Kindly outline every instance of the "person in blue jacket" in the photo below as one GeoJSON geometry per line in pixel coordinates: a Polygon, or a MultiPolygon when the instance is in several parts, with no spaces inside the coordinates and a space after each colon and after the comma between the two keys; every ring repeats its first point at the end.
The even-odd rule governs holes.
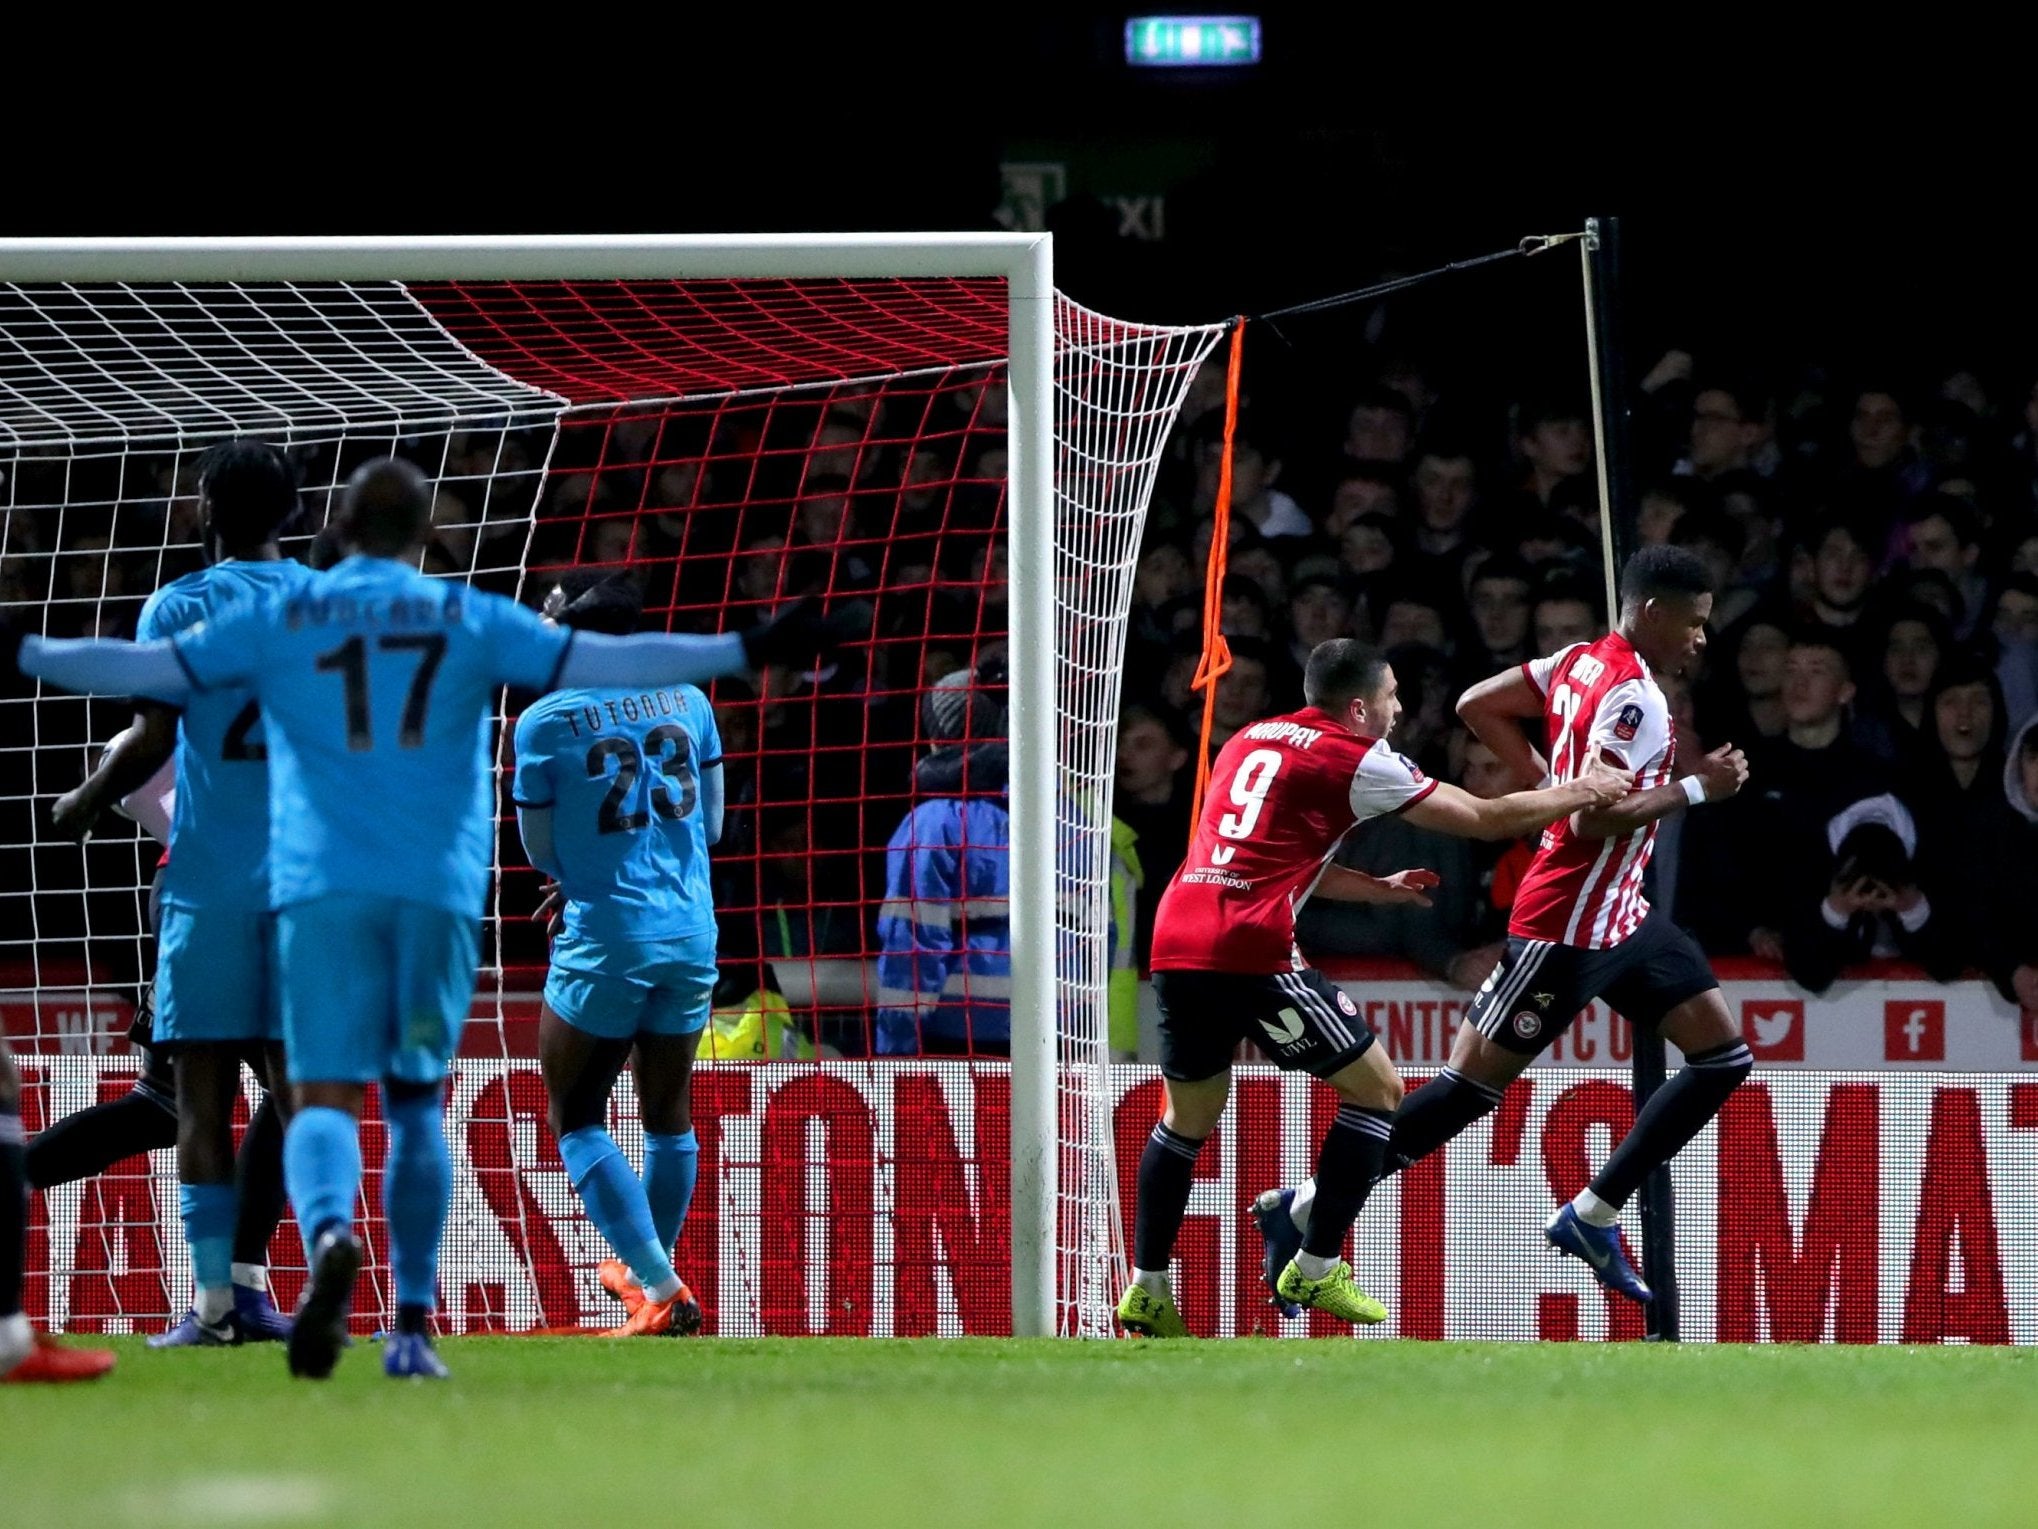
{"type": "Polygon", "coordinates": [[[1006,676],[1002,659],[987,659],[943,679],[922,698],[921,722],[932,751],[914,767],[914,791],[919,799],[888,841],[885,899],[877,919],[879,1001],[876,1048],[883,1055],[1006,1055],[1010,1048],[1011,943],[1006,676]]]}

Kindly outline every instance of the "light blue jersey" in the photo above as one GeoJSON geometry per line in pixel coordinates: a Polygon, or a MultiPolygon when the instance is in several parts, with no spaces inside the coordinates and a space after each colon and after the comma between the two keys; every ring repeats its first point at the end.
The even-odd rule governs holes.
{"type": "Polygon", "coordinates": [[[548,694],[523,713],[516,728],[515,800],[521,808],[552,808],[552,848],[566,902],[563,938],[607,946],[640,945],[713,933],[715,924],[700,773],[721,764],[721,744],[710,702],[698,688],[682,685],[657,688],[574,690],[548,694]]]}
{"type": "Polygon", "coordinates": [[[284,595],[238,605],[175,637],[172,646],[195,692],[240,685],[254,691],[266,722],[270,772],[270,906],[278,910],[337,893],[368,893],[431,905],[472,920],[482,913],[492,858],[494,803],[490,723],[497,686],[549,689],[565,662],[572,636],[508,599],[427,577],[397,561],[357,555],[284,595]]]}
{"type": "MultiPolygon", "coordinates": [[[[268,908],[267,854],[269,839],[268,778],[266,735],[257,701],[247,689],[223,688],[191,696],[181,715],[175,763],[176,793],[171,833],[174,850],[162,881],[162,902],[171,907],[257,912],[268,908]]],[[[169,638],[238,602],[259,602],[300,589],[317,575],[299,562],[230,560],[192,573],[158,589],[142,609],[138,639],[169,638]]]]}

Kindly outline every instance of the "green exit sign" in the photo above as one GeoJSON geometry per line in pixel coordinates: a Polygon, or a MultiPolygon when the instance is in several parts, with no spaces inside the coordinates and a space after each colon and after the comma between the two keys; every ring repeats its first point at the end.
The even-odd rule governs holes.
{"type": "Polygon", "coordinates": [[[1257,64],[1261,57],[1261,22],[1257,16],[1148,16],[1128,18],[1125,28],[1125,62],[1136,67],[1229,67],[1257,64]]]}

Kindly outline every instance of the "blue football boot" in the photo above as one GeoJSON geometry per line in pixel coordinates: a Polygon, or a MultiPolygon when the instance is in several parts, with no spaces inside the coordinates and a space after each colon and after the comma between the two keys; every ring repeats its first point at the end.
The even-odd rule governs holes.
{"type": "Polygon", "coordinates": [[[1278,1282],[1283,1271],[1301,1249],[1304,1234],[1294,1225],[1291,1213],[1295,1190],[1289,1187],[1265,1191],[1257,1197],[1250,1208],[1250,1213],[1264,1240],[1263,1278],[1271,1294],[1270,1303],[1280,1310],[1284,1318],[1293,1319],[1301,1314],[1301,1305],[1280,1296],[1278,1282]]]}
{"type": "Polygon", "coordinates": [[[244,1341],[244,1335],[232,1311],[220,1324],[207,1324],[193,1308],[175,1325],[163,1332],[147,1337],[146,1344],[153,1350],[188,1346],[205,1347],[237,1346],[244,1341]]]}
{"type": "Polygon", "coordinates": [[[1584,1221],[1568,1202],[1545,1223],[1545,1235],[1550,1244],[1562,1253],[1582,1259],[1591,1267],[1597,1280],[1605,1287],[1640,1303],[1649,1303],[1654,1294],[1633,1267],[1617,1226],[1601,1228],[1584,1221]]]}
{"type": "Polygon", "coordinates": [[[292,1323],[276,1306],[268,1289],[237,1284],[233,1286],[234,1309],[233,1314],[244,1342],[286,1341],[291,1331],[292,1323]]]}
{"type": "Polygon", "coordinates": [[[391,1378],[448,1379],[449,1371],[437,1354],[428,1336],[420,1333],[391,1332],[386,1339],[383,1356],[385,1374],[391,1378]]]}

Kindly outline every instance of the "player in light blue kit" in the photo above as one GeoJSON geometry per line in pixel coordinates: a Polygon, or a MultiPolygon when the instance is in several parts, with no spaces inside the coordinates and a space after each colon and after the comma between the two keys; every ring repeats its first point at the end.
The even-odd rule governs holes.
{"type": "MultiPolygon", "coordinates": [[[[684,1335],[699,1331],[704,1314],[672,1266],[672,1253],[692,1196],[698,1157],[690,1112],[690,1074],[716,980],[716,931],[707,850],[720,838],[723,816],[721,745],[711,706],[700,689],[676,687],[554,691],[523,712],[516,728],[515,800],[524,848],[533,865],[555,880],[562,905],[540,1017],[540,1050],[551,1120],[564,1164],[592,1222],[619,1256],[603,1261],[600,1279],[630,1314],[613,1336],[684,1335]],[[633,1172],[607,1128],[609,1098],[622,1065],[633,1054],[645,1144],[643,1178],[633,1172]]],[[[637,629],[642,593],[628,579],[570,575],[547,592],[543,609],[563,627],[622,636],[637,629]]]]}
{"type": "MultiPolygon", "coordinates": [[[[151,1346],[223,1345],[288,1333],[265,1290],[235,1283],[234,1247],[240,1198],[236,1186],[231,1114],[244,1058],[277,1091],[284,1083],[274,920],[269,910],[266,736],[258,703],[247,689],[222,688],[193,694],[171,724],[175,729],[176,788],[168,864],[162,871],[153,1041],[174,1056],[181,1219],[192,1257],[194,1296],[190,1314],[151,1346]]],[[[211,565],[157,589],[142,610],[138,630],[143,641],[165,639],[230,606],[295,593],[316,577],[308,567],[282,556],[275,536],[298,506],[294,470],[276,446],[236,439],[211,449],[201,465],[199,487],[211,565]]],[[[247,1148],[275,1138],[265,1130],[247,1148]]],[[[69,831],[89,831],[89,818],[69,831]]]]}
{"type": "Polygon", "coordinates": [[[323,1378],[337,1363],[362,1250],[351,1225],[362,1169],[357,1126],[367,1084],[382,1084],[388,1136],[385,1199],[399,1314],[383,1363],[391,1376],[444,1376],[427,1332],[452,1181],[440,1092],[472,995],[494,823],[491,716],[497,687],[661,687],[750,672],[767,664],[808,660],[835,640],[835,627],[807,603],[757,628],[710,638],[651,634],[622,638],[552,626],[514,602],[416,572],[431,505],[427,480],[409,463],[387,458],[357,470],[345,489],[340,525],[356,553],[292,594],[236,606],[163,643],[60,641],[0,633],[0,672],[12,658],[23,672],[76,692],[151,696],[180,706],[206,690],[242,685],[260,700],[270,759],[270,906],[276,911],[285,1039],[297,1108],[285,1141],[285,1175],[312,1272],[288,1345],[291,1373],[323,1378]]]}

